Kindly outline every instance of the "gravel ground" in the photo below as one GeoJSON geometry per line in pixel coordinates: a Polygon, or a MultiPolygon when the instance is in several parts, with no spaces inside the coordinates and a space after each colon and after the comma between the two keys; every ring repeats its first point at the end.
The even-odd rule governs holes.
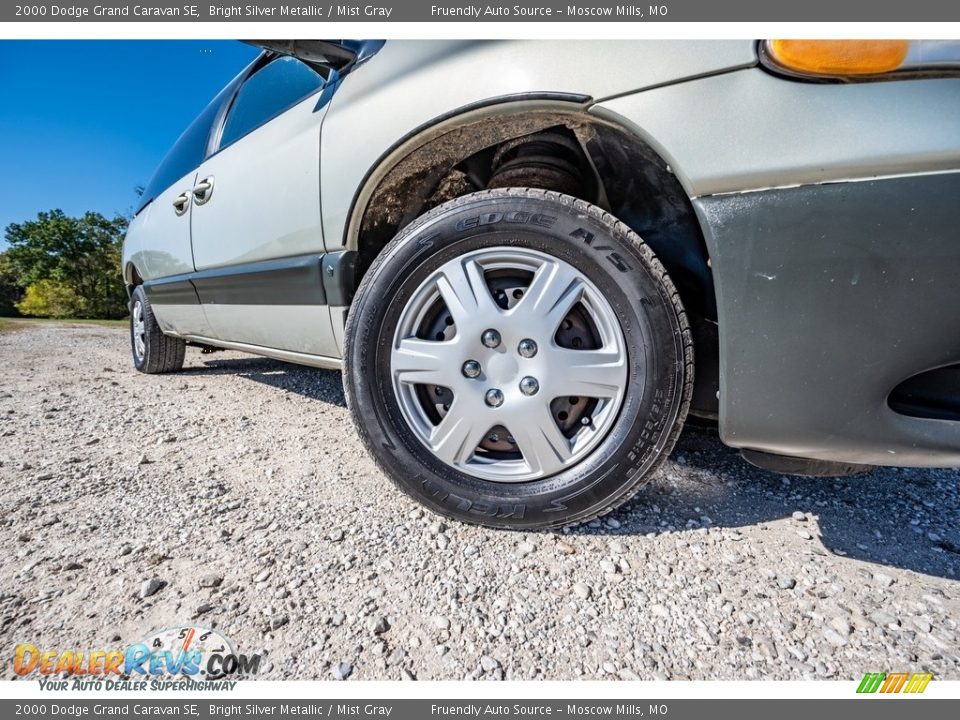
{"type": "Polygon", "coordinates": [[[147,377],[131,369],[126,331],[119,328],[37,324],[0,332],[0,617],[3,648],[22,642],[73,648],[114,647],[143,638],[150,630],[192,622],[221,629],[241,652],[262,654],[265,679],[530,679],[608,678],[641,679],[857,678],[867,671],[921,670],[960,680],[960,472],[886,469],[845,481],[788,478],[752,469],[707,431],[688,430],[656,479],[619,513],[573,531],[529,534],[486,530],[441,520],[399,494],[366,456],[352,428],[338,374],[232,353],[188,354],[188,367],[182,374],[147,377]]]}

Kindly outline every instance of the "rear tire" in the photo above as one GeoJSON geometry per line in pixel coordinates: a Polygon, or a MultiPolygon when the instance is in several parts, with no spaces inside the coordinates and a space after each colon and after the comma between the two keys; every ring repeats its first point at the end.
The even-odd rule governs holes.
{"type": "Polygon", "coordinates": [[[158,325],[151,306],[142,286],[137,286],[131,295],[131,321],[130,329],[132,354],[135,368],[142,373],[155,374],[179,371],[183,367],[185,355],[186,342],[179,338],[165,335],[158,325]]]}
{"type": "Polygon", "coordinates": [[[443,204],[411,223],[380,253],[360,284],[345,328],[344,393],[363,442],[384,471],[401,490],[439,514],[466,522],[504,528],[555,528],[589,521],[626,503],[650,478],[677,440],[689,405],[693,379],[692,339],[679,297],[663,266],[635,232],[598,207],[556,192],[515,188],[478,192],[443,204]]]}

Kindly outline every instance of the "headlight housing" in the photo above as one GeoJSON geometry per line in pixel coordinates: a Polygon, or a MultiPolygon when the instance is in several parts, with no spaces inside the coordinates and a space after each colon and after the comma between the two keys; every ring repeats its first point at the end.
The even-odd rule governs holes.
{"type": "Polygon", "coordinates": [[[760,43],[760,62],[771,71],[793,77],[813,80],[850,82],[950,75],[960,75],[960,40],[765,40],[760,43]]]}

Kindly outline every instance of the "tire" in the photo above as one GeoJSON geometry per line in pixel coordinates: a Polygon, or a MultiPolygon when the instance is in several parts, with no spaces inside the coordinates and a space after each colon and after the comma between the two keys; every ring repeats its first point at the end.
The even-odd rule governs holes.
{"type": "Polygon", "coordinates": [[[460,521],[502,528],[554,528],[583,523],[614,510],[631,498],[648,480],[673,447],[687,413],[693,385],[693,342],[678,294],[661,264],[639,236],[610,214],[584,201],[549,191],[514,188],[477,192],[438,206],[403,229],[378,256],[360,284],[345,327],[344,392],[360,436],[380,467],[401,490],[437,513],[460,521]],[[584,397],[566,396],[567,388],[584,389],[584,397]],[[504,422],[481,432],[492,417],[504,422]],[[576,410],[580,421],[565,427],[576,410]],[[501,324],[493,335],[481,328],[501,324]]]}
{"type": "Polygon", "coordinates": [[[185,356],[186,342],[179,338],[165,335],[157,323],[150,304],[142,286],[137,286],[131,294],[131,322],[130,327],[131,349],[134,365],[138,371],[149,374],[175,372],[182,369],[185,356]]]}

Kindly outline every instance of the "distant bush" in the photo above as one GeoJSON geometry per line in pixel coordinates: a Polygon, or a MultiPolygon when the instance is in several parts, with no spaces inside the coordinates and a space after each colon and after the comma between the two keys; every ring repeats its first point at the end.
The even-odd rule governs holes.
{"type": "Polygon", "coordinates": [[[16,303],[16,308],[22,314],[28,316],[59,319],[84,317],[86,312],[84,299],[77,294],[70,286],[64,283],[52,280],[41,280],[26,287],[25,295],[22,300],[16,303]]]}

